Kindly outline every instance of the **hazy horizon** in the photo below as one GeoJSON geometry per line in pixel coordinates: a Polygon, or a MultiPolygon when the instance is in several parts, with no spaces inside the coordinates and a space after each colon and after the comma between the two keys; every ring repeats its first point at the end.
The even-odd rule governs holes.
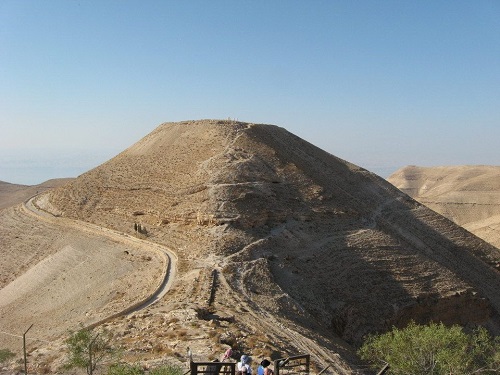
{"type": "Polygon", "coordinates": [[[76,177],[94,168],[110,159],[118,153],[113,154],[108,150],[86,152],[82,150],[67,150],[63,152],[58,151],[56,152],[48,150],[35,152],[25,151],[20,151],[16,153],[6,153],[0,149],[0,181],[16,184],[27,185],[36,185],[55,178],[71,178],[76,177]]]}
{"type": "MultiPolygon", "coordinates": [[[[28,185],[36,185],[55,178],[74,178],[96,167],[112,158],[121,152],[126,148],[118,150],[66,150],[62,152],[47,150],[43,151],[39,150],[22,150],[15,153],[11,152],[10,153],[0,150],[0,181],[13,184],[28,185]]],[[[393,165],[377,165],[376,161],[364,164],[359,164],[351,160],[346,160],[370,171],[385,179],[395,172],[399,169],[411,165],[416,165],[422,167],[452,166],[461,165],[490,165],[494,166],[499,164],[490,164],[478,162],[453,164],[432,164],[428,163],[400,165],[395,162],[393,165]]]]}
{"type": "MultiPolygon", "coordinates": [[[[67,151],[66,153],[55,155],[34,156],[15,154],[7,155],[0,153],[0,181],[16,184],[25,185],[36,185],[55,178],[71,178],[76,177],[90,170],[107,161],[120,152],[109,156],[107,152],[95,152],[87,154],[81,151],[77,152],[67,151]]],[[[381,166],[383,167],[372,166],[368,168],[360,165],[362,167],[384,178],[386,178],[401,167],[381,166]]]]}

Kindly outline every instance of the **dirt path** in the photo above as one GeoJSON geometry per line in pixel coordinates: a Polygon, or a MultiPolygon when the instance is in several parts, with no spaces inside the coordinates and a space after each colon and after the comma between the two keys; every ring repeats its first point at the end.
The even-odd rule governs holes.
{"type": "MultiPolygon", "coordinates": [[[[314,337],[312,332],[305,332],[303,327],[298,327],[282,322],[271,313],[266,312],[261,309],[256,310],[255,306],[246,302],[252,298],[246,294],[246,290],[241,284],[239,288],[239,293],[235,292],[232,297],[236,305],[245,307],[246,314],[250,319],[246,318],[248,324],[251,326],[258,322],[259,328],[269,336],[276,340],[291,343],[300,352],[310,354],[314,361],[321,364],[325,367],[330,366],[329,372],[337,375],[358,374],[364,373],[362,371],[358,371],[350,366],[343,360],[341,355],[327,348],[319,343],[314,337]],[[247,298],[241,298],[242,295],[247,298]]],[[[220,267],[218,270],[219,282],[225,290],[233,290],[226,279],[220,267]]],[[[338,345],[339,349],[345,343],[331,343],[333,346],[338,345]]],[[[244,274],[239,281],[244,282],[245,276],[244,274]]],[[[293,355],[298,353],[287,353],[293,355]]]]}
{"type": "MultiPolygon", "coordinates": [[[[58,222],[56,224],[71,226],[98,236],[106,236],[116,241],[130,245],[139,245],[143,250],[156,252],[162,254],[166,260],[166,266],[162,271],[162,281],[156,290],[147,298],[127,308],[120,313],[113,315],[118,316],[130,312],[140,310],[150,306],[159,301],[170,289],[175,278],[177,266],[177,255],[170,249],[164,246],[131,236],[128,234],[90,223],[62,217],[57,217],[37,207],[34,203],[34,196],[22,205],[30,213],[32,213],[45,220],[58,222]]],[[[103,320],[110,320],[108,318],[103,320]]]]}
{"type": "Polygon", "coordinates": [[[132,236],[92,224],[51,215],[36,208],[31,200],[25,204],[0,211],[3,226],[0,231],[0,241],[5,245],[2,270],[10,270],[0,292],[0,341],[17,352],[20,348],[19,336],[30,324],[34,324],[28,340],[46,344],[80,325],[95,326],[114,317],[145,308],[159,301],[168,292],[176,275],[177,257],[170,249],[132,236]]]}

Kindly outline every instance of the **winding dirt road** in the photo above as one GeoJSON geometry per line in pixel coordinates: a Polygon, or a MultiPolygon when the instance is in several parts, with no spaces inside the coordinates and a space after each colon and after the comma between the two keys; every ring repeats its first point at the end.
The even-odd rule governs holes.
{"type": "MultiPolygon", "coordinates": [[[[56,221],[58,225],[64,225],[71,226],[98,236],[104,235],[115,241],[131,245],[139,245],[142,249],[161,253],[166,258],[166,266],[162,272],[163,276],[160,284],[156,290],[147,298],[127,308],[121,312],[112,316],[119,316],[131,312],[141,310],[154,304],[164,297],[171,287],[176,275],[177,263],[177,255],[170,249],[164,246],[135,237],[125,233],[86,222],[52,215],[52,214],[37,207],[34,203],[35,196],[26,201],[23,206],[28,212],[34,214],[43,220],[56,221]]],[[[103,319],[107,321],[110,317],[103,319]]]]}
{"type": "Polygon", "coordinates": [[[20,344],[19,336],[30,324],[34,324],[28,340],[46,342],[50,341],[81,325],[96,326],[115,317],[146,308],[161,300],[169,290],[176,276],[177,255],[166,247],[116,231],[93,224],[62,217],[57,217],[37,208],[33,198],[21,205],[0,211],[3,227],[0,231],[0,239],[5,246],[2,263],[2,270],[11,272],[9,278],[5,280],[0,291],[0,341],[17,352],[20,344]]]}

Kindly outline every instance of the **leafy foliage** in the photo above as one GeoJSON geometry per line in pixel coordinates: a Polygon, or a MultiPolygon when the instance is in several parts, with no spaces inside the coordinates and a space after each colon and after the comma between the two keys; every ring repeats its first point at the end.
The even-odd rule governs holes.
{"type": "Polygon", "coordinates": [[[399,329],[394,327],[392,331],[384,334],[369,336],[358,352],[362,358],[368,361],[375,367],[380,367],[381,360],[390,364],[390,374],[439,375],[452,374],[456,375],[477,373],[486,374],[498,373],[500,369],[500,341],[498,337],[492,338],[483,327],[469,335],[464,332],[460,326],[447,327],[441,323],[440,324],[432,323],[428,326],[424,326],[411,322],[405,329],[399,329]]]}
{"type": "Polygon", "coordinates": [[[144,374],[144,370],[138,365],[120,364],[112,364],[108,369],[107,375],[142,375],[144,374]]]}
{"type": "Polygon", "coordinates": [[[0,363],[2,363],[15,356],[15,354],[8,349],[0,349],[0,363]]]}
{"type": "Polygon", "coordinates": [[[181,367],[177,366],[170,365],[166,365],[166,366],[159,367],[154,369],[149,372],[150,375],[183,375],[184,372],[181,367]]]}
{"type": "Polygon", "coordinates": [[[67,368],[72,368],[77,367],[86,369],[88,375],[92,375],[99,363],[114,354],[114,350],[109,346],[109,338],[106,333],[98,334],[92,332],[92,330],[84,328],[76,332],[72,333],[70,337],[65,341],[69,352],[68,361],[66,365],[67,368]]]}

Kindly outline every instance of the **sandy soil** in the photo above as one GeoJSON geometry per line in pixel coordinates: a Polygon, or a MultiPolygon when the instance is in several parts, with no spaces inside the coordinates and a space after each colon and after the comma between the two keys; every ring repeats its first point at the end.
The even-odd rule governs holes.
{"type": "Polygon", "coordinates": [[[79,329],[80,325],[86,326],[97,322],[135,306],[138,302],[148,300],[162,284],[168,264],[167,258],[158,248],[97,227],[83,226],[65,219],[38,216],[22,205],[0,210],[2,224],[0,239],[3,245],[0,298],[0,329],[4,345],[18,351],[20,343],[19,335],[33,323],[29,339],[41,343],[47,343],[66,334],[70,330],[79,329]]]}
{"type": "Polygon", "coordinates": [[[472,166],[421,167],[413,166],[402,168],[389,177],[388,181],[415,199],[500,249],[500,166],[485,166],[477,165],[472,166]]]}

